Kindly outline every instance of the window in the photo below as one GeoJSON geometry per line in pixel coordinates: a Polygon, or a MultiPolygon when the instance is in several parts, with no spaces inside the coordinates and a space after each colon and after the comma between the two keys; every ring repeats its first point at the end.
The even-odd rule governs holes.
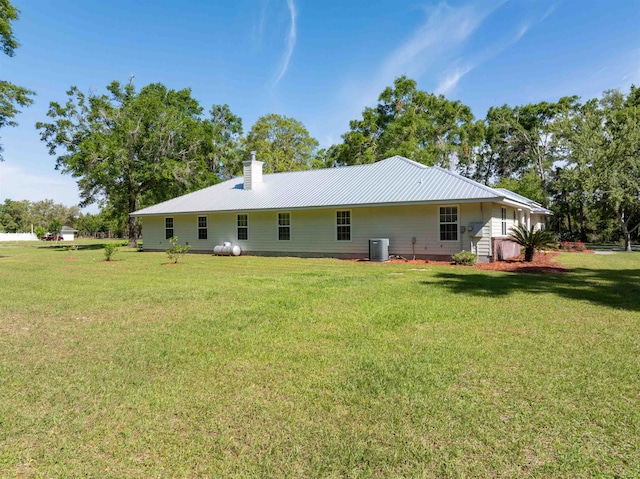
{"type": "Polygon", "coordinates": [[[507,209],[503,207],[502,209],[501,207],[501,232],[503,236],[507,236],[507,209]]]}
{"type": "Polygon", "coordinates": [[[351,241],[351,224],[350,211],[346,210],[346,211],[336,211],[337,239],[339,241],[351,241]]]}
{"type": "Polygon", "coordinates": [[[173,218],[167,217],[169,218],[165,218],[165,239],[169,239],[173,237],[174,235],[174,222],[173,218]]]}
{"type": "Polygon", "coordinates": [[[278,213],[278,240],[290,240],[290,223],[291,219],[290,217],[290,213],[278,213]]]}
{"type": "Polygon", "coordinates": [[[248,214],[238,214],[237,217],[237,240],[248,240],[248,214]]]}
{"type": "Polygon", "coordinates": [[[201,240],[206,240],[208,236],[207,225],[207,217],[205,216],[198,216],[198,239],[201,240]]]}
{"type": "Polygon", "coordinates": [[[445,207],[440,207],[440,241],[458,241],[458,206],[447,206],[445,207]]]}

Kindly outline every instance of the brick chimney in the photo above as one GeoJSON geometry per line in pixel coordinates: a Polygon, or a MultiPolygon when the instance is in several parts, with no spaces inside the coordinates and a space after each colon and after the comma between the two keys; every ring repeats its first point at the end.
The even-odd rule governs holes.
{"type": "Polygon", "coordinates": [[[251,160],[243,162],[244,184],[244,190],[251,190],[255,188],[258,184],[262,183],[262,170],[263,162],[256,161],[256,152],[251,150],[251,160]]]}

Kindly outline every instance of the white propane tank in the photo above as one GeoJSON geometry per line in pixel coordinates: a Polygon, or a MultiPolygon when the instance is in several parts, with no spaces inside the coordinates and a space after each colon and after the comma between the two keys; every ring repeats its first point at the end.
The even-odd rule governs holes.
{"type": "Polygon", "coordinates": [[[233,256],[239,256],[241,253],[241,248],[237,245],[233,245],[229,242],[225,242],[223,245],[219,245],[215,246],[213,251],[214,255],[233,256]]]}

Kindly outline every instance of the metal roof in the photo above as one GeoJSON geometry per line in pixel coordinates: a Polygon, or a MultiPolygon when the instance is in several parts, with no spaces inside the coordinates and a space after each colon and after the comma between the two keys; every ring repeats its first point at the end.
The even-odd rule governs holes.
{"type": "MultiPolygon", "coordinates": [[[[262,183],[249,190],[243,188],[243,177],[239,177],[133,212],[133,216],[159,215],[189,213],[237,211],[273,210],[413,203],[436,203],[473,200],[498,201],[505,199],[506,194],[441,168],[426,166],[399,156],[395,156],[373,164],[269,174],[264,175],[262,183]]],[[[528,207],[532,201],[525,198],[526,202],[514,199],[528,207]]]]}
{"type": "Polygon", "coordinates": [[[503,188],[493,188],[497,191],[503,194],[507,198],[513,201],[526,204],[532,209],[534,213],[545,214],[549,215],[553,213],[544,207],[540,204],[528,198],[513,192],[507,189],[503,188]]]}

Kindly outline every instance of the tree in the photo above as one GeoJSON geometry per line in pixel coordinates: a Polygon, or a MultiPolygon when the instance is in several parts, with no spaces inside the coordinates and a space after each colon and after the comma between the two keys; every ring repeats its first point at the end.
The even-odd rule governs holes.
{"type": "Polygon", "coordinates": [[[0,231],[13,232],[26,232],[29,224],[27,219],[29,207],[29,202],[25,200],[23,201],[14,201],[9,199],[5,199],[4,203],[0,205],[0,231]]]}
{"type": "MultiPolygon", "coordinates": [[[[35,92],[0,79],[0,128],[7,126],[14,126],[18,124],[12,119],[21,111],[17,108],[28,106],[34,102],[30,96],[34,96],[35,92]]],[[[19,18],[19,10],[12,5],[9,0],[0,0],[0,45],[4,53],[10,57],[14,56],[16,47],[17,49],[19,44],[14,36],[11,23],[19,18]]],[[[0,161],[3,161],[2,152],[2,147],[0,144],[0,161]]]]}
{"type": "Polygon", "coordinates": [[[210,135],[212,139],[212,151],[208,158],[208,169],[216,174],[220,179],[228,179],[242,172],[242,164],[243,152],[241,143],[243,132],[242,119],[232,113],[228,105],[213,105],[210,111],[211,119],[207,126],[211,130],[210,135]]]}
{"type": "Polygon", "coordinates": [[[570,206],[572,202],[582,208],[587,205],[591,211],[601,211],[601,222],[612,216],[616,219],[627,251],[631,250],[632,235],[640,226],[640,90],[632,85],[628,96],[614,90],[605,92],[601,100],[591,100],[576,108],[560,119],[557,131],[565,152],[565,163],[558,175],[563,188],[563,195],[568,205],[565,209],[569,222],[571,218],[570,206]]]}
{"type": "Polygon", "coordinates": [[[475,122],[470,108],[458,101],[450,101],[444,97],[418,90],[416,82],[404,76],[395,79],[393,87],[388,87],[381,93],[376,108],[366,107],[360,120],[350,121],[350,131],[343,135],[343,143],[332,147],[330,153],[332,163],[337,165],[373,163],[394,155],[400,155],[428,165],[450,166],[450,162],[456,162],[461,168],[470,163],[482,138],[482,122],[475,122]]]}
{"type": "Polygon", "coordinates": [[[600,102],[605,118],[601,131],[604,145],[603,154],[596,156],[593,168],[595,191],[598,197],[616,217],[622,232],[626,251],[631,251],[631,234],[640,227],[640,90],[632,84],[630,93],[626,97],[619,91],[606,91],[600,102]]]}
{"type": "Polygon", "coordinates": [[[247,135],[245,142],[245,151],[258,151],[258,160],[266,162],[264,168],[265,173],[271,173],[309,169],[313,166],[315,152],[319,144],[317,140],[312,137],[302,123],[296,119],[276,114],[269,114],[258,119],[247,135]]]}
{"type": "Polygon", "coordinates": [[[124,86],[114,80],[107,88],[110,95],[83,94],[76,86],[67,91],[68,99],[64,105],[51,101],[47,115],[54,120],[50,123],[38,122],[36,126],[51,155],[57,155],[56,168],[77,178],[83,206],[99,201],[105,204],[127,224],[127,232],[130,246],[136,246],[136,220],[128,214],[143,206],[168,199],[180,194],[214,183],[218,178],[206,166],[213,149],[212,126],[202,118],[202,109],[189,90],[171,90],[159,83],[147,85],[137,92],[132,81],[124,86]]]}
{"type": "MultiPolygon", "coordinates": [[[[556,153],[557,144],[554,132],[554,125],[558,116],[563,112],[575,107],[577,97],[563,97],[556,103],[543,102],[536,104],[512,107],[506,105],[490,108],[487,114],[484,143],[478,156],[473,178],[488,185],[493,181],[508,178],[519,180],[531,173],[535,174],[539,183],[537,196],[544,205],[548,204],[548,197],[547,187],[554,162],[558,159],[556,153]]],[[[531,178],[528,179],[531,187],[531,178]]]]}

